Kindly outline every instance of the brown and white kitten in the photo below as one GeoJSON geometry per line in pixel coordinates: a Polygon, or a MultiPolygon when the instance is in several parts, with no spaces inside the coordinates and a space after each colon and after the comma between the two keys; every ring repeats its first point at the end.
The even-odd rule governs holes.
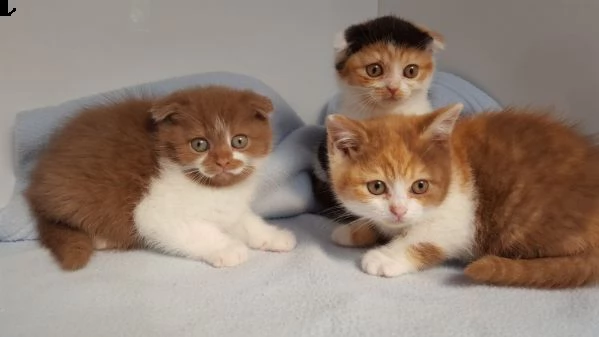
{"type": "MultiPolygon", "coordinates": [[[[390,114],[424,114],[432,111],[428,95],[435,68],[435,52],[444,47],[443,37],[439,34],[395,16],[383,16],[351,26],[336,36],[334,44],[336,73],[340,91],[340,103],[336,113],[357,119],[361,119],[390,114]]],[[[317,198],[327,209],[322,213],[337,218],[353,218],[334,201],[329,184],[326,141],[322,141],[318,149],[318,155],[314,161],[314,191],[317,198]]]]}
{"type": "Polygon", "coordinates": [[[331,116],[327,121],[330,162],[333,188],[340,202],[353,213],[372,221],[379,231],[375,232],[369,227],[354,228],[342,225],[335,230],[337,242],[348,246],[374,244],[379,232],[391,239],[389,243],[369,251],[362,257],[361,268],[368,274],[390,277],[412,272],[439,264],[448,259],[462,259],[470,263],[464,272],[473,280],[489,284],[549,288],[572,287],[599,281],[599,148],[588,138],[546,115],[514,109],[485,113],[456,121],[463,106],[457,104],[420,116],[391,115],[360,121],[337,115],[331,116]]]}
{"type": "Polygon", "coordinates": [[[85,109],[56,133],[35,168],[26,195],[37,220],[42,244],[49,248],[64,270],[75,270],[86,266],[94,249],[128,249],[141,247],[152,248],[167,253],[205,261],[216,267],[237,265],[247,259],[248,248],[277,251],[289,251],[296,245],[293,233],[268,225],[249,208],[258,177],[257,172],[272,148],[272,134],[269,119],[273,106],[269,99],[253,92],[213,86],[178,91],[160,99],[129,98],[116,103],[85,109]]]}

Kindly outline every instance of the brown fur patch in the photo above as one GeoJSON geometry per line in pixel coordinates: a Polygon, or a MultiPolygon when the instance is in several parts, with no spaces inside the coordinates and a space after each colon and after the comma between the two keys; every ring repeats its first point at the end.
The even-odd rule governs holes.
{"type": "Polygon", "coordinates": [[[377,231],[372,227],[373,225],[369,222],[363,222],[359,220],[359,223],[354,223],[350,224],[351,228],[351,240],[354,245],[358,247],[366,247],[371,246],[377,243],[379,239],[379,235],[377,231]]]}
{"type": "Polygon", "coordinates": [[[590,258],[588,252],[599,246],[599,151],[590,139],[579,134],[573,129],[538,111],[519,111],[515,109],[508,109],[502,113],[477,116],[467,120],[456,129],[456,138],[462,140],[457,146],[468,149],[468,156],[479,194],[486,196],[479,199],[477,214],[480,223],[476,236],[476,250],[478,255],[493,255],[513,259],[540,259],[529,262],[520,262],[503,259],[496,263],[491,259],[477,262],[467,269],[467,274],[474,279],[485,279],[489,283],[546,287],[574,286],[595,280],[598,275],[577,267],[573,261],[587,261],[589,267],[599,270],[598,258],[590,258]],[[534,268],[525,272],[517,272],[525,265],[534,268]],[[551,265],[562,267],[554,270],[551,265]],[[573,273],[581,277],[573,279],[573,273]]]}
{"type": "Polygon", "coordinates": [[[442,263],[446,258],[445,254],[443,252],[439,247],[432,243],[425,242],[416,244],[409,247],[407,252],[408,256],[413,262],[415,266],[419,269],[423,269],[429,267],[442,263]]]}
{"type": "Polygon", "coordinates": [[[486,114],[467,119],[455,129],[456,147],[467,147],[468,157],[479,194],[487,197],[480,197],[477,213],[480,224],[476,239],[476,249],[480,255],[489,254],[513,258],[534,258],[577,254],[599,245],[599,223],[596,219],[599,200],[599,151],[588,139],[544,114],[530,113],[509,109],[499,114],[486,114]]]}
{"type": "MultiPolygon", "coordinates": [[[[188,143],[195,137],[205,137],[213,143],[215,151],[208,151],[206,161],[209,166],[223,156],[231,156],[222,143],[227,142],[218,123],[228,125],[232,137],[236,134],[246,134],[250,140],[249,146],[242,152],[250,157],[259,158],[266,156],[270,150],[272,138],[269,121],[264,116],[273,110],[269,99],[249,91],[242,91],[219,87],[206,87],[180,91],[159,100],[130,97],[119,102],[83,110],[54,135],[32,173],[30,185],[25,194],[37,219],[42,243],[51,250],[64,269],[73,270],[84,266],[92,255],[94,238],[102,238],[108,247],[123,249],[135,248],[142,245],[133,225],[133,210],[147,189],[150,179],[158,174],[158,162],[163,157],[183,166],[187,165],[199,157],[188,143]]],[[[197,182],[218,186],[235,184],[251,173],[251,169],[244,176],[224,177],[210,180],[197,178],[197,182]]]]}

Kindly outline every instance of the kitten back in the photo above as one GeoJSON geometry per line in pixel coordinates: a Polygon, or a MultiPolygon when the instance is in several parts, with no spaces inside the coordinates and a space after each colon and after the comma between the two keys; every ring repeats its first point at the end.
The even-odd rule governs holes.
{"type": "Polygon", "coordinates": [[[577,129],[557,120],[547,112],[541,110],[508,108],[499,113],[488,113],[468,118],[456,128],[454,148],[467,149],[469,164],[472,168],[472,178],[476,183],[479,194],[477,216],[479,220],[475,249],[482,257],[469,265],[465,270],[465,274],[474,281],[487,284],[541,288],[570,288],[599,282],[599,199],[599,150],[593,139],[580,133],[577,129]]]}

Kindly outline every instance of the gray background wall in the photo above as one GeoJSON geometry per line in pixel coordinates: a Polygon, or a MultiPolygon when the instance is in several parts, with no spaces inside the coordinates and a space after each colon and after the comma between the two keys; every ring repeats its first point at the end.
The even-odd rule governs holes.
{"type": "Polygon", "coordinates": [[[500,1],[466,0],[379,0],[379,14],[393,13],[423,24],[443,34],[447,41],[446,50],[439,54],[441,68],[454,72],[472,81],[485,89],[503,104],[554,106],[560,115],[564,115],[571,119],[581,121],[588,131],[599,132],[599,0],[504,0],[500,1]]]}

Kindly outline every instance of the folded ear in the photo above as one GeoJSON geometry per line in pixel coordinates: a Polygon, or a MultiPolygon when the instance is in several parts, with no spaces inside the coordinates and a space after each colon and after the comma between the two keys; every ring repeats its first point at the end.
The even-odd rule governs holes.
{"type": "Polygon", "coordinates": [[[337,53],[344,52],[347,48],[348,44],[345,37],[345,30],[343,30],[335,34],[333,44],[334,52],[337,53]]]}
{"type": "Polygon", "coordinates": [[[417,28],[426,33],[433,39],[429,46],[428,46],[431,51],[436,52],[444,49],[445,47],[445,40],[442,34],[439,33],[429,29],[429,28],[419,25],[415,25],[417,28]]]}
{"type": "Polygon", "coordinates": [[[258,94],[252,91],[248,91],[249,99],[249,104],[255,112],[257,118],[264,120],[268,119],[271,113],[275,110],[271,100],[264,96],[258,94]]]}
{"type": "Polygon", "coordinates": [[[164,99],[159,101],[152,106],[150,110],[153,120],[158,123],[165,122],[176,123],[178,113],[186,106],[190,103],[188,100],[182,97],[176,96],[172,97],[167,97],[164,99]]]}
{"type": "Polygon", "coordinates": [[[429,115],[427,120],[427,124],[423,133],[423,136],[434,140],[448,140],[464,106],[460,103],[456,103],[436,110],[429,115]]]}
{"type": "Polygon", "coordinates": [[[445,40],[443,36],[439,33],[432,31],[428,31],[429,35],[433,38],[433,42],[430,46],[433,52],[435,52],[446,49],[445,48],[445,40]]]}
{"type": "Polygon", "coordinates": [[[359,121],[340,115],[334,114],[327,117],[326,123],[327,135],[330,144],[334,147],[328,151],[335,150],[339,151],[346,156],[350,157],[359,152],[362,144],[367,140],[367,135],[362,125],[359,121]]]}
{"type": "Polygon", "coordinates": [[[339,32],[335,35],[333,43],[334,53],[334,59],[335,67],[339,72],[343,68],[343,64],[344,64],[347,57],[346,53],[347,53],[348,44],[345,35],[345,30],[339,32]]]}

